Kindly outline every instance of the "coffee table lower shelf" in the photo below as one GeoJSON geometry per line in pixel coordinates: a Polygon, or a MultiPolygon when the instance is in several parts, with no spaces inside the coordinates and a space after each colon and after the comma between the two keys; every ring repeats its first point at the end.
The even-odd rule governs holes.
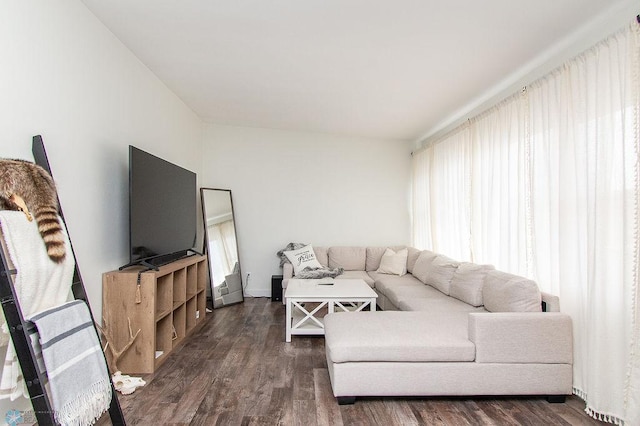
{"type": "Polygon", "coordinates": [[[376,297],[369,298],[355,298],[347,300],[327,300],[307,299],[301,300],[297,299],[287,298],[286,308],[287,312],[286,319],[287,323],[286,332],[286,342],[291,342],[291,335],[324,335],[324,314],[336,312],[356,312],[361,311],[368,307],[372,311],[376,311],[376,297]]]}
{"type": "MultiPolygon", "coordinates": [[[[298,309],[293,309],[291,320],[291,334],[302,335],[324,335],[324,317],[313,316],[312,320],[305,314],[298,309]]],[[[321,309],[319,310],[326,313],[326,309],[321,309]]],[[[323,303],[324,307],[326,307],[326,303],[323,303]]]]}

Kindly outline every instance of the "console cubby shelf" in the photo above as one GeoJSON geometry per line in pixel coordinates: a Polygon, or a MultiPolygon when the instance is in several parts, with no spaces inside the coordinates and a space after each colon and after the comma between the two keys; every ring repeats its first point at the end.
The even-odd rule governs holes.
{"type": "Polygon", "coordinates": [[[144,267],[137,266],[118,271],[113,271],[103,274],[103,325],[113,340],[112,344],[119,349],[125,346],[129,339],[129,320],[134,334],[140,329],[140,334],[132,345],[118,360],[118,367],[124,373],[146,374],[151,373],[167,358],[168,354],[204,322],[206,307],[206,285],[208,281],[208,271],[206,256],[194,255],[160,267],[158,271],[147,271],[144,267]]]}

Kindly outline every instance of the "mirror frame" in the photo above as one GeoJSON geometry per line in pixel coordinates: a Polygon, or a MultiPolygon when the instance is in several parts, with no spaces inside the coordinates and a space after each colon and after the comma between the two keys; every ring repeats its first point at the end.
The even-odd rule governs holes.
{"type": "Polygon", "coordinates": [[[212,308],[216,309],[244,302],[244,283],[242,277],[242,272],[240,258],[240,251],[238,241],[237,229],[233,202],[232,191],[229,189],[202,187],[200,188],[201,206],[203,217],[204,234],[203,251],[207,256],[207,264],[209,271],[209,280],[212,303],[212,308]],[[207,220],[205,193],[207,191],[227,192],[228,194],[231,207],[231,215],[234,225],[234,234],[236,245],[238,269],[238,273],[240,277],[241,293],[241,300],[231,303],[216,307],[215,305],[214,288],[214,279],[209,250],[209,234],[207,220]]]}

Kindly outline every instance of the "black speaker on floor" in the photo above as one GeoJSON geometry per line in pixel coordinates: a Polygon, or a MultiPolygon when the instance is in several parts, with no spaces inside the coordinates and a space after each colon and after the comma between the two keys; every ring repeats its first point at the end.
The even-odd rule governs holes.
{"type": "Polygon", "coordinates": [[[282,286],[283,276],[281,275],[272,275],[271,284],[271,300],[274,301],[282,301],[282,286]]]}

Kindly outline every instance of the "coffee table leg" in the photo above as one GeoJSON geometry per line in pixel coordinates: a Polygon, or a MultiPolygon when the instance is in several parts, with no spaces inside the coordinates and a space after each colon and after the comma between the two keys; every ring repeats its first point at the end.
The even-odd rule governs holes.
{"type": "Polygon", "coordinates": [[[372,300],[371,298],[370,305],[370,311],[376,311],[376,300],[374,297],[372,300]]]}
{"type": "Polygon", "coordinates": [[[292,316],[292,302],[290,298],[286,298],[286,342],[289,343],[291,342],[291,336],[292,316]]]}

